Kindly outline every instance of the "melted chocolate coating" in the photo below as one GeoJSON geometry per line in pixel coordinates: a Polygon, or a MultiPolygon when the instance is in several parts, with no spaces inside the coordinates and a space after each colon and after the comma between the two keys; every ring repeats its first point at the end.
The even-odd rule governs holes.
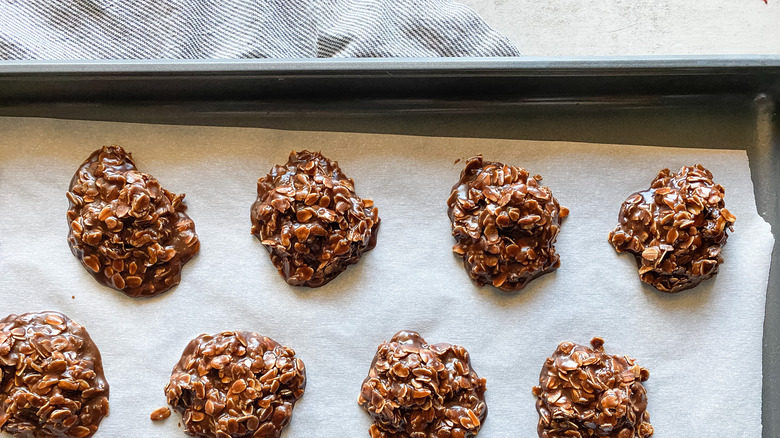
{"type": "Polygon", "coordinates": [[[363,253],[374,248],[380,222],[378,211],[370,199],[362,199],[355,193],[353,180],[345,176],[336,162],[326,158],[319,153],[292,151],[286,166],[276,165],[268,175],[258,180],[257,188],[258,196],[251,208],[252,233],[258,238],[269,252],[272,262],[289,285],[316,287],[324,285],[344,271],[348,265],[357,263],[363,253]]]}
{"type": "Polygon", "coordinates": [[[540,386],[532,388],[537,399],[536,407],[540,415],[538,433],[540,438],[602,437],[619,438],[647,438],[653,435],[653,428],[649,422],[646,391],[642,383],[649,378],[649,371],[635,364],[633,358],[604,354],[602,338],[594,338],[591,342],[592,348],[568,342],[561,343],[552,356],[546,360],[540,375],[540,386]]]}
{"type": "Polygon", "coordinates": [[[486,379],[478,376],[471,367],[468,351],[463,347],[444,343],[428,345],[418,333],[410,331],[400,331],[390,341],[381,344],[371,365],[368,377],[363,382],[358,402],[371,416],[375,422],[369,430],[371,438],[406,438],[411,436],[422,438],[469,438],[476,437],[487,416],[487,407],[484,397],[486,379]]]}
{"type": "Polygon", "coordinates": [[[718,265],[723,262],[721,250],[728,237],[727,229],[731,229],[736,219],[725,207],[723,187],[713,182],[711,173],[701,165],[683,167],[677,175],[664,168],[653,181],[650,189],[632,194],[621,206],[618,226],[609,235],[609,240],[618,252],[629,252],[634,254],[639,270],[640,279],[661,291],[673,293],[693,287],[718,273],[718,265]]]}
{"type": "Polygon", "coordinates": [[[199,242],[193,222],[185,212],[184,194],[176,195],[162,188],[155,178],[137,170],[131,156],[119,146],[105,146],[90,155],[73,177],[67,195],[70,205],[67,215],[69,224],[68,242],[73,253],[98,282],[123,292],[132,297],[150,297],[165,292],[180,282],[182,266],[199,251],[199,242]]]}
{"type": "Polygon", "coordinates": [[[168,403],[181,414],[185,430],[189,435],[212,438],[279,438],[282,430],[291,420],[294,405],[304,392],[306,381],[305,367],[302,360],[296,358],[293,350],[257,333],[237,331],[221,333],[217,335],[200,335],[189,343],[172,373],[170,381],[165,389],[168,403]]]}
{"type": "Polygon", "coordinates": [[[101,421],[109,412],[109,386],[104,376],[100,353],[84,327],[58,312],[42,312],[19,315],[11,315],[0,321],[0,430],[21,438],[47,438],[90,437],[96,432],[101,421]]]}
{"type": "Polygon", "coordinates": [[[487,283],[506,291],[520,290],[536,277],[552,271],[561,265],[554,246],[562,221],[568,214],[568,209],[561,207],[548,188],[539,184],[542,178],[538,175],[531,177],[525,169],[500,163],[483,161],[481,155],[469,159],[447,202],[449,216],[452,223],[452,233],[457,242],[452,251],[463,258],[465,268],[472,279],[481,286],[487,283]]]}

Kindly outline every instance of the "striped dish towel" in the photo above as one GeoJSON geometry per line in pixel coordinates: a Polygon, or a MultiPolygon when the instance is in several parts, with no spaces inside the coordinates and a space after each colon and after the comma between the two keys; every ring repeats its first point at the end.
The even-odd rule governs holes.
{"type": "Polygon", "coordinates": [[[84,60],[89,59],[216,59],[261,58],[518,56],[519,52],[507,39],[493,30],[470,9],[451,0],[0,0],[0,59],[84,60]]]}

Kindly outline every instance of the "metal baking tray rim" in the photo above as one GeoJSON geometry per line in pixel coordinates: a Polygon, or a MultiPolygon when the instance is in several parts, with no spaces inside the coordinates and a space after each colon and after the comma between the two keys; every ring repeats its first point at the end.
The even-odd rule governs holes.
{"type": "Polygon", "coordinates": [[[721,69],[780,69],[780,54],[772,55],[655,56],[581,57],[505,57],[483,58],[468,57],[460,58],[370,58],[266,59],[154,60],[44,60],[0,61],[0,74],[105,73],[135,74],[140,73],[172,73],[213,74],[223,72],[264,72],[271,73],[294,72],[307,73],[382,72],[406,73],[412,75],[428,72],[452,75],[466,71],[475,72],[491,72],[504,71],[519,74],[523,73],[584,75],[614,71],[623,74],[628,71],[655,71],[661,75],[665,72],[686,70],[697,71],[705,70],[715,74],[721,69]]]}

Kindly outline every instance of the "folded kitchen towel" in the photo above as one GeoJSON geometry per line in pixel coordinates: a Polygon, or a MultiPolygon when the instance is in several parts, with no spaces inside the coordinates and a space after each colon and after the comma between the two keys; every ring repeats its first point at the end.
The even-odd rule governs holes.
{"type": "Polygon", "coordinates": [[[0,59],[84,60],[89,59],[208,59],[253,58],[499,56],[518,56],[519,52],[507,39],[492,29],[474,12],[465,6],[449,0],[0,0],[0,59]]]}

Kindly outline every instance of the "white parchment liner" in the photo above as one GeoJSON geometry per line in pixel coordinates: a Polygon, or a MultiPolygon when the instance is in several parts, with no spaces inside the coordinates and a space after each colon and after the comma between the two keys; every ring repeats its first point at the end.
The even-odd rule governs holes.
{"type": "Polygon", "coordinates": [[[260,129],[151,125],[0,117],[0,315],[45,310],[60,310],[85,326],[101,350],[111,391],[111,414],[102,424],[96,437],[181,436],[176,413],[163,424],[149,421],[150,411],[165,404],[163,388],[186,343],[199,333],[236,329],[256,331],[294,348],[307,365],[308,386],[283,437],[365,437],[370,420],[355,402],[377,345],[401,329],[417,330],[429,341],[461,344],[470,351],[475,370],[487,379],[488,418],[479,437],[536,437],[537,416],[531,391],[544,361],[562,340],[586,343],[595,335],[605,338],[607,352],[630,355],[650,370],[648,411],[657,437],[758,437],[761,430],[761,357],[764,304],[773,239],[768,225],[757,214],[745,151],[689,149],[574,143],[287,131],[260,129]],[[202,242],[201,253],[185,267],[181,285],[158,298],[137,301],[96,283],[71,254],[67,245],[66,196],[69,179],[87,156],[103,144],[120,144],[132,153],[140,170],[155,175],[166,189],[187,194],[186,201],[202,242]],[[249,208],[256,195],[256,180],[276,163],[285,163],[290,149],[315,149],[338,161],[347,175],[355,179],[357,194],[374,200],[382,219],[377,248],[325,287],[314,289],[289,287],[278,275],[261,245],[250,233],[249,208]],[[488,160],[517,164],[541,175],[561,204],[571,209],[557,241],[562,268],[533,282],[524,290],[515,294],[474,286],[450,249],[453,243],[445,202],[466,157],[480,153],[488,160]],[[607,242],[621,203],[632,192],[647,188],[659,169],[703,163],[726,189],[726,206],[737,216],[735,231],[729,238],[719,276],[693,289],[671,296],[639,283],[633,257],[617,254],[607,242]]]}

